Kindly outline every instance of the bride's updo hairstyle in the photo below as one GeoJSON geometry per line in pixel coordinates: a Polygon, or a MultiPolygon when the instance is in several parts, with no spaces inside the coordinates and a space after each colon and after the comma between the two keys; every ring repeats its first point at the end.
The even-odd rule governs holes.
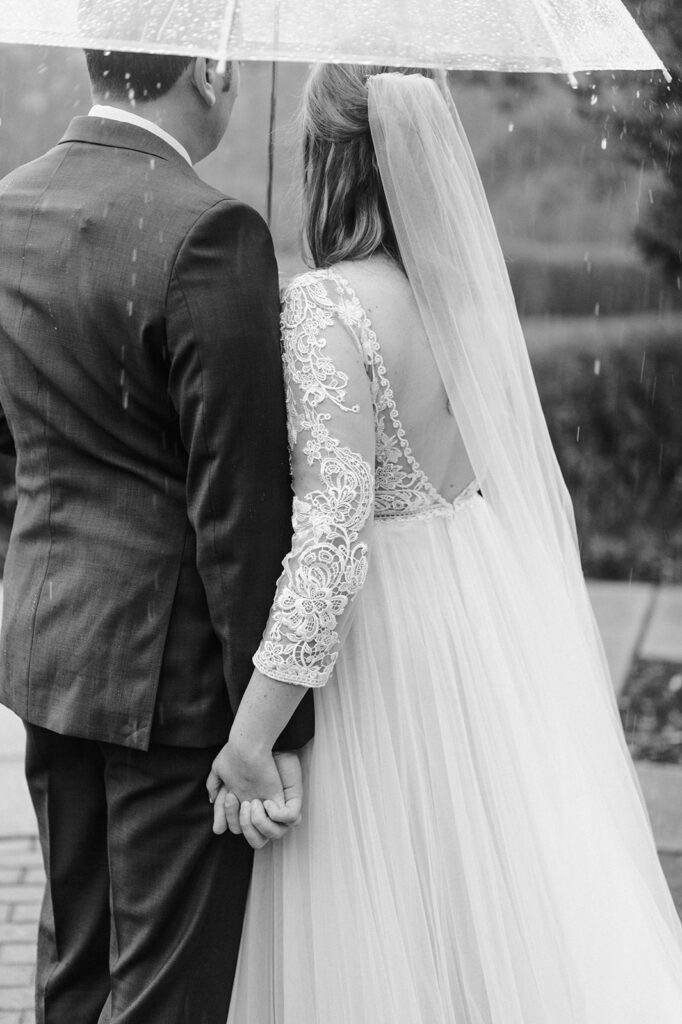
{"type": "Polygon", "coordinates": [[[429,70],[414,68],[399,69],[379,66],[321,64],[314,68],[308,80],[302,103],[304,174],[303,181],[304,233],[314,267],[327,267],[342,260],[363,259],[377,252],[383,252],[402,264],[376,160],[369,126],[367,81],[370,76],[393,71],[435,77],[429,70]]]}

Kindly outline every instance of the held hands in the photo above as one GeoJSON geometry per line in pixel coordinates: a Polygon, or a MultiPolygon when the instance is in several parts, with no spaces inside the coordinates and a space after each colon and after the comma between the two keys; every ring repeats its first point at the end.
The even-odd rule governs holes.
{"type": "Polygon", "coordinates": [[[273,753],[266,749],[244,748],[231,738],[215,759],[207,781],[207,788],[214,811],[213,832],[223,834],[227,828],[234,834],[242,833],[253,848],[261,848],[271,840],[282,838],[290,828],[300,822],[302,802],[302,781],[300,760],[296,753],[273,753]]]}
{"type": "Polygon", "coordinates": [[[250,845],[258,849],[272,839],[278,839],[300,821],[302,801],[302,776],[300,759],[294,752],[272,754],[272,748],[303,696],[304,688],[290,685],[263,675],[258,669],[254,669],[231,728],[229,741],[216,757],[207,781],[208,794],[214,808],[214,833],[223,834],[228,827],[233,834],[243,833],[250,845]]]}

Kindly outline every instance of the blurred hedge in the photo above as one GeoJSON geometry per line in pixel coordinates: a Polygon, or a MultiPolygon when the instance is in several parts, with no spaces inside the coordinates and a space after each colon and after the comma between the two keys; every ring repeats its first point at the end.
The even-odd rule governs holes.
{"type": "Polygon", "coordinates": [[[603,347],[598,358],[588,349],[569,344],[552,346],[534,354],[533,362],[540,395],[554,445],[574,503],[585,575],[597,578],[682,582],[682,333],[673,338],[663,329],[657,335],[654,322],[648,329],[644,325],[621,346],[603,347]]]}
{"type": "Polygon", "coordinates": [[[597,312],[602,316],[623,315],[682,310],[682,290],[673,283],[666,282],[657,266],[644,263],[633,249],[593,249],[571,245],[557,246],[509,243],[505,248],[505,257],[520,316],[527,317],[540,315],[561,316],[592,316],[597,312]]]}

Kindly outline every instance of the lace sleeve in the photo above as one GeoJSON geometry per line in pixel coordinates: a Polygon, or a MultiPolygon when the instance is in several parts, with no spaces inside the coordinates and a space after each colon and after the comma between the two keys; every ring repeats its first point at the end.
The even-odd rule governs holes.
{"type": "Polygon", "coordinates": [[[265,634],[253,662],[266,675],[285,682],[318,687],[326,684],[336,661],[351,602],[363,585],[368,567],[368,544],[373,514],[374,486],[374,425],[370,387],[358,341],[343,323],[342,311],[328,293],[324,280],[311,275],[290,287],[285,295],[282,325],[289,434],[294,492],[292,548],[285,560],[265,634]]]}

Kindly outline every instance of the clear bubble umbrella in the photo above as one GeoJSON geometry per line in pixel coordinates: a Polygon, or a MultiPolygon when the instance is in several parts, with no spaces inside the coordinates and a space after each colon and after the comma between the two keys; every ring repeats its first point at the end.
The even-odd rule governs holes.
{"type": "Polygon", "coordinates": [[[573,73],[583,70],[612,69],[662,69],[661,61],[620,0],[0,0],[0,42],[201,55],[222,59],[289,61],[335,61],[504,71],[573,73]]]}
{"type": "Polygon", "coordinates": [[[669,78],[664,65],[621,0],[0,0],[0,42],[208,56],[217,59],[273,61],[266,219],[271,217],[277,61],[307,62],[326,61],[500,71],[565,73],[575,85],[575,72],[593,70],[660,70],[669,78]]]}

